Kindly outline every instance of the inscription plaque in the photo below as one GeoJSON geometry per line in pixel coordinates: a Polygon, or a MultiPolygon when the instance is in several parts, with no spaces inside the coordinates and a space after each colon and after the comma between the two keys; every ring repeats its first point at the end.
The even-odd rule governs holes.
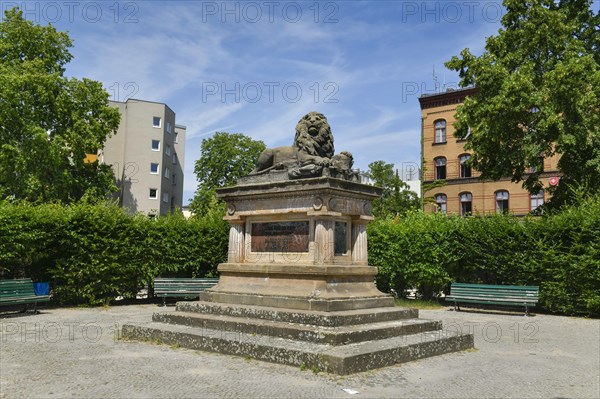
{"type": "Polygon", "coordinates": [[[274,222],[252,223],[251,232],[251,252],[308,252],[309,248],[309,221],[291,221],[289,222],[274,222]]]}

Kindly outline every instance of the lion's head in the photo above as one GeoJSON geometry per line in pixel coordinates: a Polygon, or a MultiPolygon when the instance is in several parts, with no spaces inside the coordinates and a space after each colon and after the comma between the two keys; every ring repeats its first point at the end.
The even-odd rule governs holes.
{"type": "Polygon", "coordinates": [[[326,158],[332,158],[334,154],[334,141],[330,126],[326,118],[323,114],[314,111],[307,114],[301,118],[296,127],[296,133],[293,146],[310,155],[326,158]]]}

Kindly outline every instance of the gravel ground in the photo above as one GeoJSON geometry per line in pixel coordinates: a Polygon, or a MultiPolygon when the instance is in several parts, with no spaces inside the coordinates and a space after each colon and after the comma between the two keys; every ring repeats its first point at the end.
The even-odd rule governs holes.
{"type": "Polygon", "coordinates": [[[129,342],[116,339],[120,326],[126,323],[149,323],[153,312],[172,312],[174,307],[162,308],[151,304],[86,309],[78,308],[44,309],[38,315],[17,315],[3,314],[0,318],[0,398],[174,398],[179,397],[202,398],[348,398],[600,398],[600,320],[540,315],[526,318],[519,314],[473,311],[454,312],[449,309],[420,311],[423,318],[443,320],[446,329],[475,333],[475,350],[445,355],[344,377],[241,358],[177,348],[149,343],[129,342]]]}

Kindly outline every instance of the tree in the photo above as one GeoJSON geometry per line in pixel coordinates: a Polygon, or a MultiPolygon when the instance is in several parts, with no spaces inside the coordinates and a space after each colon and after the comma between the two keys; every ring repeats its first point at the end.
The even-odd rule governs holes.
{"type": "Polygon", "coordinates": [[[118,110],[108,107],[108,95],[99,82],[87,79],[66,78],[64,66],[73,58],[68,49],[73,45],[67,33],[57,31],[54,27],[36,25],[24,19],[21,11],[15,8],[6,11],[4,20],[0,22],[0,199],[6,198],[21,199],[37,202],[57,201],[66,203],[83,199],[104,198],[116,188],[111,167],[94,162],[85,162],[86,154],[103,147],[106,138],[117,130],[120,118],[118,110]]]}
{"type": "Polygon", "coordinates": [[[242,134],[231,134],[224,132],[216,132],[213,137],[201,140],[201,157],[196,161],[194,170],[199,184],[194,197],[190,206],[193,212],[199,215],[205,214],[209,210],[218,204],[215,194],[215,188],[230,186],[235,184],[237,179],[247,175],[252,171],[261,152],[265,150],[266,146],[264,142],[255,140],[242,134]]]}
{"type": "Polygon", "coordinates": [[[591,9],[592,0],[503,0],[507,11],[502,20],[503,30],[486,40],[486,50],[479,58],[466,49],[446,63],[447,67],[460,73],[461,87],[476,86],[479,90],[478,95],[467,99],[457,112],[456,137],[464,137],[470,127],[472,132],[468,138],[465,148],[473,150],[472,166],[481,172],[483,178],[497,179],[508,176],[515,182],[523,182],[523,186],[533,193],[542,188],[540,177],[542,170],[540,163],[544,157],[559,155],[558,167],[563,175],[552,200],[558,205],[568,201],[569,185],[583,186],[595,193],[600,191],[600,12],[594,15],[591,9]]]}
{"type": "Polygon", "coordinates": [[[397,171],[394,171],[394,165],[380,161],[371,162],[368,166],[369,168],[368,177],[372,179],[375,185],[384,188],[382,197],[373,201],[373,215],[378,218],[382,218],[402,216],[411,210],[419,210],[420,203],[416,193],[410,191],[408,185],[403,182],[399,177],[397,171]]]}

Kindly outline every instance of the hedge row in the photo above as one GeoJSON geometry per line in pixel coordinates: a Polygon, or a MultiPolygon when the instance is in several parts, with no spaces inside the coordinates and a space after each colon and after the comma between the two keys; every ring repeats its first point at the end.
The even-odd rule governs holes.
{"type": "MultiPolygon", "coordinates": [[[[497,284],[540,285],[540,305],[549,311],[581,315],[600,315],[600,199],[595,198],[555,215],[526,219],[503,216],[462,218],[412,213],[401,219],[375,221],[369,225],[369,263],[379,267],[378,286],[383,291],[396,290],[399,294],[416,287],[422,297],[431,298],[448,288],[451,281],[497,284]]],[[[117,296],[132,297],[159,275],[200,276],[216,276],[216,266],[227,257],[228,225],[221,219],[225,209],[216,209],[206,217],[187,220],[180,215],[173,215],[152,220],[142,216],[130,216],[116,206],[79,204],[74,206],[12,204],[0,202],[0,278],[30,277],[37,281],[50,281],[58,303],[83,304],[107,303],[117,296]]]]}
{"type": "Polygon", "coordinates": [[[228,230],[221,214],[188,220],[177,214],[152,220],[146,217],[129,215],[117,206],[80,204],[64,207],[56,205],[33,205],[0,203],[0,278],[30,277],[36,281],[50,281],[57,301],[64,304],[94,304],[107,303],[119,295],[130,299],[157,276],[164,275],[205,276],[216,275],[216,265],[226,259],[228,230]]]}
{"type": "Polygon", "coordinates": [[[442,291],[447,291],[451,282],[526,285],[540,285],[540,305],[549,311],[577,315],[600,315],[600,198],[586,200],[581,206],[565,209],[559,214],[535,218],[523,219],[507,216],[461,218],[413,213],[402,219],[377,221],[369,225],[369,247],[370,263],[379,267],[378,286],[385,291],[393,289],[402,294],[406,289],[416,287],[421,297],[432,298],[442,291]]]}

